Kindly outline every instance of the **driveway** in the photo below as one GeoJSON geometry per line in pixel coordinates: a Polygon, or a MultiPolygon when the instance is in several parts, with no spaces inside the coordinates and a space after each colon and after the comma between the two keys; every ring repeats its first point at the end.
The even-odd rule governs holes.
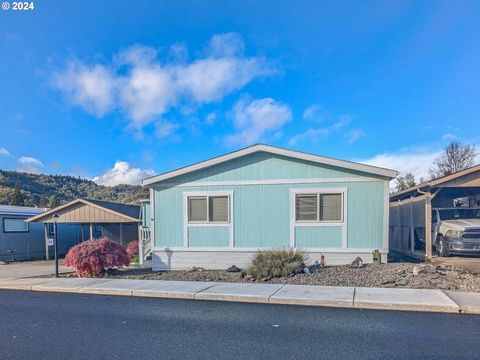
{"type": "Polygon", "coordinates": [[[460,267],[473,273],[480,274],[480,257],[475,257],[457,256],[455,257],[436,257],[432,258],[432,263],[436,265],[452,265],[460,267]]]}
{"type": "MultiPolygon", "coordinates": [[[[4,265],[0,265],[0,279],[14,279],[47,275],[54,274],[55,270],[55,261],[32,261],[30,262],[19,262],[11,263],[4,265]]],[[[74,271],[73,268],[68,267],[63,265],[63,260],[60,260],[59,265],[59,272],[62,273],[70,272],[74,271]]]]}

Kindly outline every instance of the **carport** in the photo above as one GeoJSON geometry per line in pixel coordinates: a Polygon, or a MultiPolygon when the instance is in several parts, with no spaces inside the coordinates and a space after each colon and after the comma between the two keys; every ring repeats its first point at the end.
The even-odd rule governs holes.
{"type": "Polygon", "coordinates": [[[40,222],[44,224],[45,244],[45,253],[47,261],[50,256],[50,251],[53,246],[53,242],[49,240],[49,224],[53,224],[53,214],[59,215],[56,221],[59,224],[75,224],[81,226],[81,233],[82,241],[103,237],[107,237],[121,244],[125,244],[133,240],[139,239],[141,223],[140,214],[140,206],[123,204],[89,199],[77,199],[43,213],[32,217],[27,220],[29,222],[40,222]]]}
{"type": "Polygon", "coordinates": [[[480,164],[472,167],[450,175],[423,183],[419,185],[391,195],[390,202],[389,248],[393,251],[401,252],[421,258],[430,260],[432,256],[432,247],[435,239],[432,239],[432,208],[480,208],[480,164]]]}

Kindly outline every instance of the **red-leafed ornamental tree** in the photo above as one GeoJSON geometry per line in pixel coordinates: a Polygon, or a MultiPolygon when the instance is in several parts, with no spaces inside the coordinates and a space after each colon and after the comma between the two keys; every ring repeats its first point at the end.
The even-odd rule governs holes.
{"type": "Polygon", "coordinates": [[[130,262],[130,258],[125,247],[107,238],[102,238],[97,240],[89,240],[81,243],[71,248],[65,257],[64,262],[65,265],[74,267],[78,275],[82,277],[88,277],[101,275],[108,269],[117,267],[128,266],[130,262]]]}
{"type": "Polygon", "coordinates": [[[138,255],[139,245],[139,244],[138,240],[133,240],[129,242],[126,247],[126,251],[130,259],[131,259],[137,255],[138,255]]]}

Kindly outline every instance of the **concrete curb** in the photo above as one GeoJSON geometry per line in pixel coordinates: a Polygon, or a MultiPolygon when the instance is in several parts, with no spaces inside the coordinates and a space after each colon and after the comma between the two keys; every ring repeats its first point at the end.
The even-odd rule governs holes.
{"type": "Polygon", "coordinates": [[[293,305],[320,306],[366,309],[455,313],[480,314],[480,293],[468,293],[437,290],[346,287],[335,287],[308,285],[295,285],[209,282],[149,280],[72,278],[26,278],[22,279],[0,279],[0,289],[61,292],[74,293],[180,299],[226,301],[293,305]]]}

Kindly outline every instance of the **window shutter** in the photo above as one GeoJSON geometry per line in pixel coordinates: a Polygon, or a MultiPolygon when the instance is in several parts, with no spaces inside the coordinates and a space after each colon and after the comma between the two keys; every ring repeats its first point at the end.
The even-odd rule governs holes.
{"type": "Polygon", "coordinates": [[[308,194],[303,195],[296,195],[296,221],[317,221],[318,215],[318,209],[317,194],[308,194]]]}
{"type": "Polygon", "coordinates": [[[342,194],[320,194],[320,221],[341,221],[342,219],[341,209],[342,209],[342,194]]]}
{"type": "Polygon", "coordinates": [[[189,197],[188,200],[189,222],[202,222],[207,221],[207,197],[189,197]]]}
{"type": "Polygon", "coordinates": [[[228,196],[217,196],[213,197],[209,197],[209,221],[214,222],[228,222],[229,212],[229,200],[228,196]]]}

